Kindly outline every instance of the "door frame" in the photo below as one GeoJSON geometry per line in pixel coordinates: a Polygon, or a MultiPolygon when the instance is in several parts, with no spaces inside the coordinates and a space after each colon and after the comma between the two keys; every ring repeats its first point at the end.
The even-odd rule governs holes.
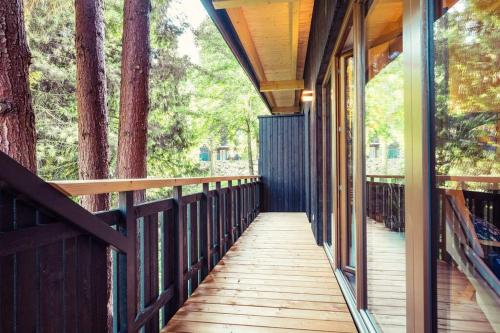
{"type": "MultiPolygon", "coordinates": [[[[331,135],[331,149],[325,148],[324,153],[337,157],[331,161],[332,188],[330,193],[332,200],[332,248],[330,248],[326,242],[327,219],[323,218],[324,242],[324,247],[329,255],[333,269],[341,269],[347,266],[347,258],[346,251],[342,250],[346,243],[347,234],[345,231],[346,211],[345,206],[346,202],[346,197],[341,190],[346,188],[345,184],[346,172],[345,163],[339,163],[345,160],[345,123],[344,96],[341,92],[344,88],[344,71],[339,71],[339,68],[343,68],[345,63],[345,58],[352,55],[352,52],[341,54],[339,50],[347,38],[348,29],[352,26],[352,15],[353,3],[351,2],[348,7],[338,35],[343,37],[337,40],[333,51],[333,55],[327,68],[325,76],[322,83],[322,93],[323,107],[325,112],[330,112],[331,135]],[[327,95],[326,88],[330,80],[330,110],[326,110],[326,97],[327,95]]],[[[323,176],[323,185],[326,181],[326,175],[323,176]]],[[[324,191],[324,196],[328,194],[324,191]]]]}

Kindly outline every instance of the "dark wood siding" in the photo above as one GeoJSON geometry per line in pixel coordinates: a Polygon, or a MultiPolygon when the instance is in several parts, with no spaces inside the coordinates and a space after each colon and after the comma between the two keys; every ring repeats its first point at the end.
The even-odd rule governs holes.
{"type": "MultiPolygon", "coordinates": [[[[308,214],[313,232],[319,245],[322,243],[323,227],[323,203],[322,188],[323,180],[322,127],[321,116],[323,111],[321,102],[322,85],[344,15],[348,6],[348,0],[315,0],[312,22],[304,75],[306,89],[314,91],[315,102],[304,104],[302,109],[304,113],[309,115],[308,152],[306,159],[308,163],[308,173],[305,177],[310,183],[306,199],[308,203],[308,214]]],[[[326,147],[328,153],[331,147],[326,147]]]]}
{"type": "Polygon", "coordinates": [[[259,145],[260,149],[259,166],[259,171],[262,178],[263,197],[262,202],[263,206],[261,211],[274,212],[301,212],[305,211],[305,138],[304,134],[305,130],[303,115],[294,115],[292,116],[267,116],[259,118],[260,132],[260,136],[259,145]]]}

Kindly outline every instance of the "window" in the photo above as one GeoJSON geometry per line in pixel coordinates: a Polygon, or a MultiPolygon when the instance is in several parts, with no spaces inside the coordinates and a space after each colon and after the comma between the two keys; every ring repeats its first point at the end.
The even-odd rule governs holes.
{"type": "Polygon", "coordinates": [[[463,331],[498,332],[500,321],[500,202],[498,196],[500,169],[500,124],[499,120],[500,104],[499,89],[500,65],[500,2],[492,0],[452,0],[436,2],[433,36],[432,110],[434,117],[434,146],[435,181],[434,195],[435,227],[433,231],[437,240],[435,255],[436,260],[437,320],[438,331],[463,331]]]}

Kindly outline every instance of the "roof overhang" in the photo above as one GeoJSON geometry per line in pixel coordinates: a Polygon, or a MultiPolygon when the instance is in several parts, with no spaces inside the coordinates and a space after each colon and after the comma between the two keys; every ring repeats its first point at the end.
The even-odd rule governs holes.
{"type": "Polygon", "coordinates": [[[202,0],[206,9],[234,54],[263,98],[272,113],[292,113],[299,112],[300,95],[304,87],[303,75],[307,52],[314,0],[202,0]]]}

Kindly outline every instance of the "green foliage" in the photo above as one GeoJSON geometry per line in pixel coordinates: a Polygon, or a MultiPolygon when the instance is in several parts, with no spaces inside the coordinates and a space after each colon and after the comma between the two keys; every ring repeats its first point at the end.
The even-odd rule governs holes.
{"type": "MultiPolygon", "coordinates": [[[[173,16],[170,12],[171,5],[175,0],[152,0],[151,31],[150,106],[148,140],[148,176],[163,177],[175,177],[203,175],[198,161],[197,150],[202,143],[210,142],[215,145],[228,141],[244,150],[249,146],[241,139],[242,133],[247,133],[249,124],[254,148],[256,144],[257,123],[256,114],[264,112],[263,104],[213,24],[208,20],[196,31],[197,41],[201,49],[202,65],[193,65],[186,56],[180,56],[178,52],[178,38],[189,26],[183,16],[173,16]]],[[[78,179],[78,132],[76,106],[76,64],[74,8],[64,0],[27,0],[25,4],[26,27],[32,58],[30,81],[36,118],[38,167],[40,176],[46,179],[78,179]]],[[[109,119],[110,174],[114,178],[116,164],[119,117],[123,0],[105,0],[105,47],[108,109],[109,119]]]]}
{"type": "Polygon", "coordinates": [[[495,0],[472,0],[458,2],[434,23],[434,85],[435,93],[437,170],[439,174],[484,175],[500,174],[500,135],[498,131],[500,120],[498,113],[500,96],[500,86],[498,82],[498,70],[500,63],[498,48],[500,41],[500,18],[495,0]]]}
{"type": "Polygon", "coordinates": [[[74,15],[67,11],[66,1],[37,1],[33,0],[26,3],[26,28],[32,56],[30,79],[34,108],[36,116],[38,169],[41,177],[55,179],[74,179],[78,177],[77,153],[78,140],[77,135],[77,122],[75,92],[76,86],[76,69],[74,39],[74,15]],[[57,13],[68,13],[62,16],[57,13]]]}
{"type": "Polygon", "coordinates": [[[201,64],[193,68],[189,75],[194,87],[194,97],[190,106],[201,116],[196,119],[198,132],[204,143],[211,150],[222,144],[228,144],[237,146],[247,142],[249,134],[252,142],[250,146],[246,143],[244,157],[248,158],[249,148],[256,150],[256,139],[258,132],[258,125],[257,116],[267,113],[265,106],[254,88],[213,24],[210,19],[206,19],[195,32],[196,41],[201,50],[200,54],[201,64]]]}
{"type": "Polygon", "coordinates": [[[379,139],[389,144],[393,142],[403,143],[404,105],[403,106],[404,97],[403,55],[398,55],[395,59],[388,64],[375,76],[367,83],[365,92],[366,116],[366,137],[369,143],[379,139]]]}

